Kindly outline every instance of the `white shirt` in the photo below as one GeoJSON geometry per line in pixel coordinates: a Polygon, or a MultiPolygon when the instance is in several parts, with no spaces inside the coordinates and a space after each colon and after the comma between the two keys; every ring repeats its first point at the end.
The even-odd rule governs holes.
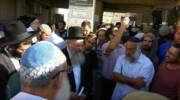
{"type": "Polygon", "coordinates": [[[33,95],[28,93],[22,92],[18,93],[17,95],[10,99],[11,100],[48,100],[44,98],[39,96],[33,95]]]}
{"type": "MultiPolygon", "coordinates": [[[[139,77],[143,77],[145,78],[144,80],[146,85],[145,87],[140,89],[141,90],[148,90],[148,87],[154,75],[154,68],[152,63],[145,55],[141,54],[138,60],[134,63],[130,63],[130,62],[126,60],[125,55],[119,56],[119,57],[114,68],[114,69],[113,73],[114,72],[118,73],[126,77],[133,78],[139,77]]],[[[112,100],[120,100],[120,98],[121,98],[129,93],[136,91],[138,91],[137,89],[133,88],[133,87],[126,84],[121,83],[117,83],[112,96],[112,100]]]]}
{"type": "Polygon", "coordinates": [[[78,92],[80,86],[81,74],[81,70],[80,65],[71,65],[73,66],[73,70],[74,76],[76,87],[76,92],[78,92]]]}
{"type": "MultiPolygon", "coordinates": [[[[75,81],[76,88],[76,92],[78,92],[80,86],[81,80],[81,65],[79,64],[72,64],[74,77],[75,81]]],[[[70,58],[71,60],[72,55],[69,49],[68,48],[67,46],[67,50],[70,58]]]]}
{"type": "Polygon", "coordinates": [[[63,49],[66,47],[66,42],[62,39],[64,38],[59,37],[57,34],[53,33],[48,37],[48,41],[56,45],[58,48],[63,49]]]}

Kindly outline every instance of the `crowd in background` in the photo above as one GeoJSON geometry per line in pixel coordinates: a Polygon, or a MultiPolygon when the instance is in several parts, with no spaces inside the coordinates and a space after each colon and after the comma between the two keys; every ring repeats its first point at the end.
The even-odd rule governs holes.
{"type": "Polygon", "coordinates": [[[86,20],[82,22],[81,26],[72,26],[65,29],[66,25],[66,22],[62,20],[58,21],[51,25],[43,23],[36,17],[20,16],[15,22],[11,22],[6,25],[0,25],[0,45],[1,49],[0,56],[0,97],[4,100],[12,99],[13,100],[22,100],[26,98],[28,100],[47,100],[45,99],[54,100],[134,100],[133,96],[143,100],[180,100],[180,28],[178,20],[174,25],[149,25],[148,23],[144,23],[137,25],[135,16],[130,18],[126,17],[119,18],[120,21],[115,24],[102,24],[97,27],[93,33],[92,30],[91,23],[86,20]]]}

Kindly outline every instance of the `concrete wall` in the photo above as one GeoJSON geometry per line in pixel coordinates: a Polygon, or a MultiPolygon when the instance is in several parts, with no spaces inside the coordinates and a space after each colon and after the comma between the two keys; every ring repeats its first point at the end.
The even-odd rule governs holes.
{"type": "Polygon", "coordinates": [[[16,1],[14,0],[1,0],[0,5],[0,23],[2,23],[15,19],[16,15],[16,1]]]}
{"type": "Polygon", "coordinates": [[[51,6],[51,2],[48,0],[1,0],[0,7],[0,23],[6,23],[16,19],[20,16],[26,15],[31,16],[38,16],[38,19],[39,17],[42,23],[46,23],[51,22],[51,8],[52,10],[51,6]]]}
{"type": "Polygon", "coordinates": [[[52,4],[53,7],[56,8],[68,8],[69,2],[69,0],[51,0],[52,4]]]}
{"type": "Polygon", "coordinates": [[[103,9],[104,5],[102,1],[98,0],[96,1],[95,10],[94,23],[94,29],[96,29],[96,28],[100,23],[102,20],[103,13],[103,9]]]}

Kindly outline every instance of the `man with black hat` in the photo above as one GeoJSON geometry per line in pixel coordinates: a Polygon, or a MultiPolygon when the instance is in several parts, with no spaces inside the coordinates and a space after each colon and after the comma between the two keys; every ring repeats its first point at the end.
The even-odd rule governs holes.
{"type": "MultiPolygon", "coordinates": [[[[11,91],[11,92],[8,96],[10,97],[14,95],[15,95],[16,91],[17,93],[19,89],[15,89],[15,88],[19,88],[21,87],[11,87],[11,86],[11,84],[8,88],[9,90],[7,91],[6,92],[6,87],[8,83],[9,79],[11,79],[11,75],[12,77],[19,69],[20,68],[19,59],[22,55],[25,50],[31,46],[31,42],[29,39],[36,33],[34,32],[33,32],[30,34],[26,32],[26,28],[25,28],[24,24],[19,21],[18,21],[6,25],[5,28],[4,32],[5,36],[4,38],[0,39],[0,45],[1,49],[0,56],[0,61],[1,69],[3,69],[4,70],[0,70],[0,78],[1,82],[0,87],[0,97],[4,99],[6,98],[6,94],[8,91],[11,91]],[[14,91],[13,91],[10,90],[13,88],[14,91]],[[13,92],[15,93],[11,93],[13,92]]],[[[17,81],[17,79],[14,79],[13,77],[13,79],[17,81]]],[[[12,82],[14,81],[12,80],[11,80],[12,82]]],[[[16,85],[18,85],[17,82],[16,85]]]]}
{"type": "Polygon", "coordinates": [[[86,69],[84,65],[85,58],[83,53],[83,42],[85,37],[81,34],[81,28],[76,26],[72,27],[70,27],[68,31],[68,36],[64,38],[67,39],[67,49],[66,47],[63,51],[66,56],[68,65],[70,68],[71,69],[69,75],[68,75],[70,83],[71,89],[71,99],[74,100],[81,100],[85,99],[85,96],[88,96],[88,91],[89,87],[87,86],[88,80],[86,73],[86,69]],[[83,95],[81,94],[86,94],[84,95],[83,95]]]}

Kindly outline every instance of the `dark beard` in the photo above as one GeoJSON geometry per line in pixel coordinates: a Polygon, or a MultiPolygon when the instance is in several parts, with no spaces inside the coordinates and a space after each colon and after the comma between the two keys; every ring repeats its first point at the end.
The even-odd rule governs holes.
{"type": "Polygon", "coordinates": [[[18,52],[15,50],[14,49],[11,53],[12,56],[16,58],[21,58],[22,54],[18,52]]]}
{"type": "Polygon", "coordinates": [[[152,51],[151,50],[151,47],[144,46],[143,49],[143,51],[148,52],[152,51]]]}

